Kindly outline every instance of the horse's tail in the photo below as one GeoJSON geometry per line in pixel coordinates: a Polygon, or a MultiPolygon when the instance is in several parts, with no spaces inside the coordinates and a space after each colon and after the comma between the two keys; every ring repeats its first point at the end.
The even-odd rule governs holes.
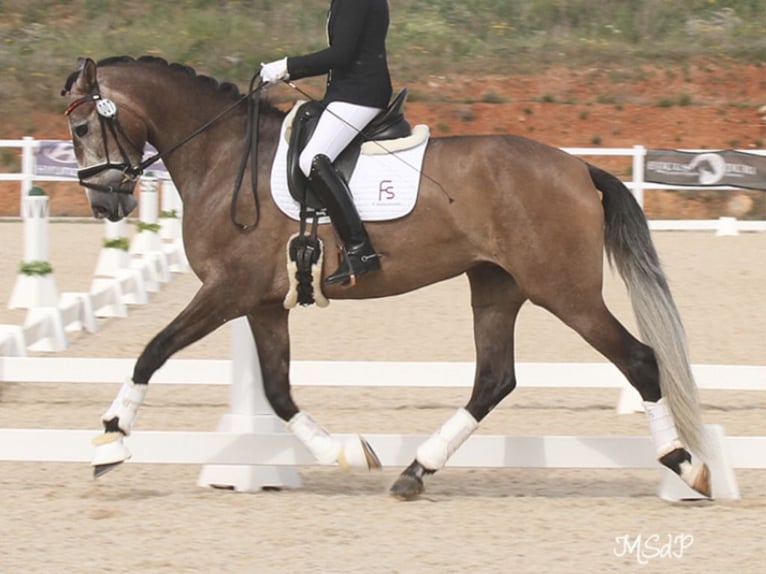
{"type": "Polygon", "coordinates": [[[697,389],[689,364],[685,332],[650,234],[645,216],[640,206],[626,186],[614,175],[589,164],[588,168],[595,187],[602,192],[605,215],[605,248],[610,265],[617,268],[629,291],[641,338],[653,349],[658,364],[661,390],[672,412],[680,438],[687,447],[699,453],[704,451],[702,424],[697,389]]]}

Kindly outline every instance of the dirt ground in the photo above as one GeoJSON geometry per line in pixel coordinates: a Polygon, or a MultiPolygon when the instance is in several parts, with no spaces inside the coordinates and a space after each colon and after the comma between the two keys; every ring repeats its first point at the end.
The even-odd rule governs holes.
{"type": "MultiPolygon", "coordinates": [[[[412,123],[428,123],[434,136],[466,134],[516,133],[559,147],[630,147],[637,144],[650,148],[718,149],[731,148],[749,149],[766,147],[766,123],[758,109],[766,103],[766,66],[745,65],[729,60],[705,60],[682,66],[642,66],[627,68],[610,67],[579,69],[553,67],[539,73],[504,76],[430,76],[408,85],[411,94],[405,112],[412,123]]],[[[651,218],[711,217],[728,216],[766,219],[766,196],[762,192],[694,193],[648,191],[645,198],[645,209],[651,218]]],[[[63,114],[39,110],[29,114],[8,114],[0,125],[0,139],[29,135],[42,139],[66,139],[70,136],[63,114]]],[[[47,184],[45,188],[52,197],[51,210],[54,215],[85,215],[89,213],[81,188],[73,184],[47,184]]],[[[0,215],[18,215],[18,184],[0,184],[0,215]]],[[[630,175],[630,159],[594,157],[588,159],[625,177],[630,175]]],[[[299,98],[285,85],[272,94],[279,100],[294,100],[299,98]]],[[[51,98],[57,98],[61,85],[51,86],[51,98]]]]}
{"type": "MultiPolygon", "coordinates": [[[[656,498],[660,471],[524,470],[448,469],[428,478],[426,497],[411,503],[398,502],[385,493],[401,469],[385,469],[379,473],[344,473],[334,468],[301,468],[302,486],[299,490],[244,494],[196,487],[199,467],[128,464],[95,482],[87,464],[0,463],[0,492],[4,498],[0,522],[0,570],[3,574],[137,572],[145,573],[462,572],[736,572],[761,573],[762,533],[766,527],[765,471],[737,471],[742,501],[670,504],[656,498]],[[625,552],[625,540],[642,550],[625,552]]],[[[764,303],[766,233],[716,238],[713,233],[663,232],[653,234],[687,329],[692,363],[766,364],[764,303]]],[[[326,309],[300,309],[292,314],[293,360],[473,360],[467,281],[460,278],[409,294],[377,301],[334,302],[326,309]]],[[[333,432],[431,433],[467,399],[468,389],[302,388],[295,389],[297,402],[333,432]]],[[[478,432],[493,434],[647,434],[643,415],[615,415],[617,391],[531,389],[521,387],[489,416],[478,432]]],[[[117,391],[113,385],[0,384],[0,419],[3,427],[98,428],[98,417],[117,391]]],[[[99,334],[73,334],[65,356],[135,357],[149,338],[181,309],[199,285],[194,276],[180,274],[151,297],[151,305],[131,307],[128,319],[101,319],[99,334]]],[[[136,425],[142,430],[213,430],[228,407],[228,390],[223,386],[153,387],[136,425]]],[[[102,224],[54,223],[50,233],[50,259],[59,291],[87,291],[103,236],[102,224]]],[[[585,343],[542,310],[530,306],[521,311],[517,358],[521,361],[600,361],[585,343]]],[[[702,392],[706,422],[722,424],[729,435],[765,435],[766,396],[761,392],[702,392]]],[[[21,223],[0,222],[0,300],[8,302],[21,254],[21,223]]],[[[225,327],[178,355],[204,358],[229,356],[229,330],[225,327]]],[[[608,274],[604,291],[614,313],[632,330],[634,324],[623,285],[608,274]]],[[[25,314],[2,306],[0,323],[22,323],[25,314]]]]}

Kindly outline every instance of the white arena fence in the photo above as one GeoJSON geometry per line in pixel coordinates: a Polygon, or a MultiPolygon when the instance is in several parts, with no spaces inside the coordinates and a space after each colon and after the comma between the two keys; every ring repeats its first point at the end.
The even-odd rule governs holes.
{"type": "MultiPolygon", "coordinates": [[[[149,303],[149,293],[159,291],[161,284],[170,281],[172,274],[188,271],[181,231],[182,204],[172,182],[144,176],[141,181],[139,231],[128,240],[125,221],[104,223],[105,240],[95,267],[89,292],[67,292],[59,294],[52,271],[26,273],[20,268],[8,306],[12,309],[28,309],[24,325],[0,325],[0,355],[25,355],[27,350],[60,352],[68,346],[66,331],[83,330],[93,333],[97,330],[96,317],[125,317],[129,306],[149,303]],[[162,209],[160,213],[160,190],[162,209]]],[[[22,198],[23,240],[24,244],[22,264],[27,265],[48,264],[49,198],[45,195],[24,194],[22,198]]]]}
{"type": "MultiPolygon", "coordinates": [[[[231,486],[239,490],[253,490],[263,486],[295,486],[301,482],[290,466],[315,463],[306,450],[288,434],[270,410],[263,395],[257,355],[245,323],[235,322],[233,327],[243,329],[234,340],[233,361],[172,360],[159,371],[152,384],[231,384],[231,412],[224,416],[217,432],[138,431],[126,441],[134,453],[133,462],[204,464],[199,484],[231,486]]],[[[48,350],[60,349],[65,328],[76,325],[95,330],[95,322],[86,316],[95,307],[117,316],[124,315],[124,303],[143,302],[147,284],[155,283],[168,270],[167,245],[158,244],[156,234],[140,236],[130,251],[143,257],[142,266],[121,264],[106,256],[105,267],[119,271],[95,284],[89,294],[64,294],[60,303],[33,307],[24,326],[0,326],[0,355],[25,355],[26,347],[48,350]]],[[[596,468],[658,468],[650,437],[498,436],[474,435],[450,460],[449,466],[488,467],[596,468]]],[[[473,376],[473,363],[334,363],[296,362],[293,366],[294,385],[364,385],[371,386],[470,386],[473,376]]],[[[29,358],[0,356],[0,381],[118,383],[131,371],[133,360],[29,358]],[[106,373],[120,373],[120,380],[105,380],[106,373]]],[[[29,429],[0,429],[0,460],[82,462],[91,460],[93,430],[29,429]]],[[[610,364],[562,364],[519,364],[519,377],[525,387],[593,387],[622,389],[619,412],[633,412],[639,404],[636,394],[610,364]]],[[[712,424],[708,429],[716,450],[712,458],[714,495],[719,498],[739,498],[733,468],[766,468],[766,437],[725,437],[721,428],[712,424]]],[[[761,367],[700,365],[693,367],[702,388],[764,390],[766,377],[761,367]],[[721,388],[722,380],[737,382],[721,388]]],[[[404,466],[410,462],[425,435],[365,435],[385,465],[404,466]]],[[[22,182],[22,212],[26,223],[47,210],[30,207],[28,192],[34,182],[71,179],[34,176],[35,140],[27,139],[9,142],[24,149],[23,174],[0,174],[0,180],[17,180],[22,182]]],[[[721,230],[721,221],[693,222],[662,222],[661,229],[716,229],[720,232],[766,229],[762,222],[742,222],[721,230]]],[[[566,150],[579,155],[631,155],[635,174],[641,175],[643,146],[623,149],[579,149],[566,150]]],[[[671,499],[695,496],[682,483],[665,472],[659,495],[671,499]]],[[[157,193],[141,193],[141,219],[148,223],[156,222],[157,193]]],[[[629,184],[640,201],[643,190],[651,187],[640,178],[629,184]]],[[[41,298],[51,291],[47,285],[34,288],[41,298]]],[[[107,227],[107,237],[121,236],[107,227]]]]}
{"type": "MultiPolygon", "coordinates": [[[[632,191],[642,208],[644,191],[656,189],[669,190],[698,189],[700,187],[679,186],[646,182],[644,178],[644,162],[647,150],[643,144],[624,148],[597,148],[579,147],[561,148],[566,152],[578,156],[626,157],[632,158],[632,181],[624,182],[632,191]]],[[[15,140],[0,140],[0,148],[18,148],[22,151],[21,173],[0,173],[0,181],[19,181],[20,185],[21,204],[24,196],[35,183],[50,181],[75,181],[75,170],[69,167],[67,176],[57,175],[39,175],[36,157],[41,142],[51,140],[36,140],[30,136],[15,140]]],[[[735,234],[740,231],[766,231],[766,221],[753,221],[739,220],[725,215],[718,219],[710,220],[649,220],[650,228],[654,230],[711,230],[723,235],[735,234]]],[[[60,155],[72,154],[64,150],[71,149],[71,143],[59,140],[56,153],[60,155]]],[[[726,186],[704,186],[705,189],[727,191],[739,189],[726,186]]],[[[750,154],[766,156],[766,150],[741,150],[750,154]]],[[[158,169],[160,174],[164,168],[160,165],[158,169]]],[[[687,150],[691,151],[711,151],[709,150],[687,150]]]]}
{"type": "MultiPolygon", "coordinates": [[[[358,361],[291,361],[291,381],[294,386],[383,387],[387,388],[402,387],[469,388],[473,385],[474,362],[358,361]]],[[[19,357],[0,357],[0,382],[92,384],[120,384],[132,370],[135,358],[19,357]]],[[[517,377],[522,388],[594,388],[620,390],[616,411],[620,414],[643,412],[640,396],[612,363],[537,363],[523,362],[516,365],[517,377]]],[[[227,385],[233,380],[233,365],[230,359],[170,359],[152,378],[151,385],[227,385]]],[[[694,364],[692,369],[698,388],[708,390],[743,391],[766,391],[766,366],[694,364]]]]}
{"type": "MultiPolygon", "coordinates": [[[[230,413],[224,416],[217,432],[159,431],[136,431],[126,441],[133,454],[132,463],[204,464],[199,481],[200,485],[222,485],[241,490],[255,490],[264,486],[297,486],[301,482],[293,466],[316,464],[304,447],[287,432],[271,411],[263,395],[258,360],[246,321],[233,321],[233,360],[171,359],[154,377],[151,384],[231,384],[230,413]]],[[[658,469],[662,472],[659,495],[671,501],[695,496],[687,487],[657,464],[650,437],[602,436],[512,436],[476,434],[448,461],[451,467],[658,469]]],[[[467,387],[472,383],[473,363],[335,362],[296,361],[291,368],[294,385],[382,387],[391,386],[467,387]]],[[[0,362],[0,381],[23,383],[120,383],[132,369],[133,359],[1,357],[0,362]]],[[[91,441],[98,430],[0,429],[0,461],[89,462],[93,456],[91,441]]],[[[725,437],[722,427],[710,424],[707,429],[714,448],[709,461],[714,479],[714,493],[717,498],[739,498],[739,493],[733,469],[766,469],[766,437],[725,437]]],[[[611,388],[627,390],[620,373],[609,364],[575,364],[521,363],[518,374],[524,387],[611,388]]],[[[738,390],[766,390],[766,368],[697,365],[693,367],[702,388],[738,390]],[[733,384],[721,384],[722,379],[738,381],[733,384]]],[[[363,434],[378,454],[384,466],[403,467],[410,463],[426,435],[363,434]]]]}

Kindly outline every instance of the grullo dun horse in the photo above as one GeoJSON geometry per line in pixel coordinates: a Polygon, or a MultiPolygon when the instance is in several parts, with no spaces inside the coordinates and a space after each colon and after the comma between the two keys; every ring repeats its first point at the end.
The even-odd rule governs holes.
{"type": "MultiPolygon", "coordinates": [[[[515,388],[514,327],[518,312],[527,300],[546,309],[574,330],[615,365],[642,396],[659,461],[704,496],[710,496],[710,473],[696,453],[706,453],[696,387],[690,370],[683,327],[651,239],[644,213],[627,188],[614,175],[555,148],[514,135],[432,137],[425,150],[416,205],[408,216],[368,223],[368,232],[381,257],[381,270],[364,276],[354,286],[324,286],[327,299],[363,299],[400,294],[466,273],[470,283],[476,354],[474,388],[467,402],[418,448],[416,456],[391,487],[392,495],[406,499],[417,497],[424,489],[424,477],[440,469],[489,412],[515,388]],[[641,341],[628,332],[607,308],[602,295],[604,251],[626,283],[637,320],[641,341]]],[[[183,233],[188,262],[203,284],[186,308],[151,340],[136,361],[133,373],[102,417],[105,432],[98,438],[94,463],[96,476],[130,457],[122,438],[129,434],[153,373],[172,355],[236,317],[248,318],[260,361],[265,394],[273,410],[321,463],[378,465],[377,456],[363,439],[341,442],[296,405],[290,389],[290,345],[285,297],[290,285],[285,259],[286,245],[299,225],[280,211],[272,200],[270,174],[286,113],[263,100],[251,130],[248,110],[259,97],[259,87],[243,95],[231,84],[222,84],[189,68],[152,57],[119,57],[97,62],[85,58],[66,81],[67,113],[80,172],[94,216],[115,221],[127,216],[137,204],[131,193],[144,167],[141,154],[147,141],[158,150],[183,200],[183,233]],[[243,180],[255,182],[252,195],[232,196],[232,188],[243,180]],[[232,209],[255,224],[232,225],[232,209]],[[244,162],[251,142],[253,162],[244,162]]],[[[319,225],[318,236],[327,247],[337,245],[331,226],[319,225]]],[[[323,273],[333,270],[325,257],[323,273]]]]}

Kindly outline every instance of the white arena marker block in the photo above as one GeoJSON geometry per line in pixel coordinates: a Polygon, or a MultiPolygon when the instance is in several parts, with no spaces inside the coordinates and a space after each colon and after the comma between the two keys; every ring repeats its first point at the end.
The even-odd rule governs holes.
{"type": "Polygon", "coordinates": [[[104,277],[117,277],[121,271],[130,267],[130,256],[127,251],[117,248],[109,248],[105,247],[100,250],[94,275],[104,277]]]}
{"type": "Polygon", "coordinates": [[[139,272],[146,292],[157,293],[160,289],[158,271],[150,260],[142,257],[131,258],[131,268],[139,272]]]}
{"type": "Polygon", "coordinates": [[[720,217],[718,220],[718,224],[715,236],[735,236],[739,235],[738,228],[738,220],[734,217],[720,217]]]}
{"type": "Polygon", "coordinates": [[[24,326],[24,332],[28,347],[31,351],[52,352],[64,351],[68,346],[68,341],[61,312],[57,307],[40,307],[28,310],[24,326]]]}
{"type": "Polygon", "coordinates": [[[45,275],[29,275],[19,274],[13,289],[8,308],[11,309],[30,309],[38,307],[42,307],[55,306],[60,298],[52,272],[45,275]]]}
{"type": "MultiPolygon", "coordinates": [[[[106,277],[116,277],[121,269],[129,268],[130,264],[130,256],[126,250],[116,247],[103,247],[100,251],[94,275],[106,277]]],[[[105,221],[104,230],[105,241],[127,240],[126,233],[126,223],[124,219],[116,222],[105,221]]]]}
{"type": "MultiPolygon", "coordinates": [[[[711,475],[712,499],[717,500],[740,500],[740,494],[734,471],[729,459],[724,431],[721,425],[706,425],[705,429],[710,453],[705,461],[709,468],[711,475]]],[[[706,498],[688,486],[675,473],[663,467],[663,478],[659,488],[658,495],[662,499],[671,501],[692,500],[702,500],[706,498]]],[[[701,459],[693,454],[696,461],[701,459]]]]}
{"type": "MultiPolygon", "coordinates": [[[[292,439],[284,425],[273,412],[268,404],[263,388],[260,364],[251,332],[246,319],[240,318],[232,322],[232,367],[230,391],[230,412],[223,416],[218,426],[218,432],[229,433],[246,433],[265,434],[276,433],[292,439]]],[[[197,485],[233,489],[237,491],[252,492],[267,488],[296,488],[301,486],[302,482],[297,469],[274,465],[222,465],[208,464],[203,467],[198,479],[197,485]]]]}
{"type": "Polygon", "coordinates": [[[123,293],[119,281],[109,278],[95,278],[91,284],[90,292],[94,313],[96,317],[127,317],[127,309],[123,301],[123,293]]]}
{"type": "Polygon", "coordinates": [[[98,329],[96,321],[91,298],[88,293],[74,292],[64,292],[61,296],[58,306],[62,314],[64,326],[66,331],[74,331],[85,330],[91,333],[95,333],[98,329]]]}
{"type": "Polygon", "coordinates": [[[0,356],[9,357],[27,357],[27,347],[23,327],[19,325],[8,325],[4,324],[0,326],[0,356]]]}
{"type": "Polygon", "coordinates": [[[124,304],[141,305],[147,304],[149,300],[142,273],[139,269],[128,268],[120,271],[116,278],[120,285],[122,293],[122,300],[124,304]]]}

